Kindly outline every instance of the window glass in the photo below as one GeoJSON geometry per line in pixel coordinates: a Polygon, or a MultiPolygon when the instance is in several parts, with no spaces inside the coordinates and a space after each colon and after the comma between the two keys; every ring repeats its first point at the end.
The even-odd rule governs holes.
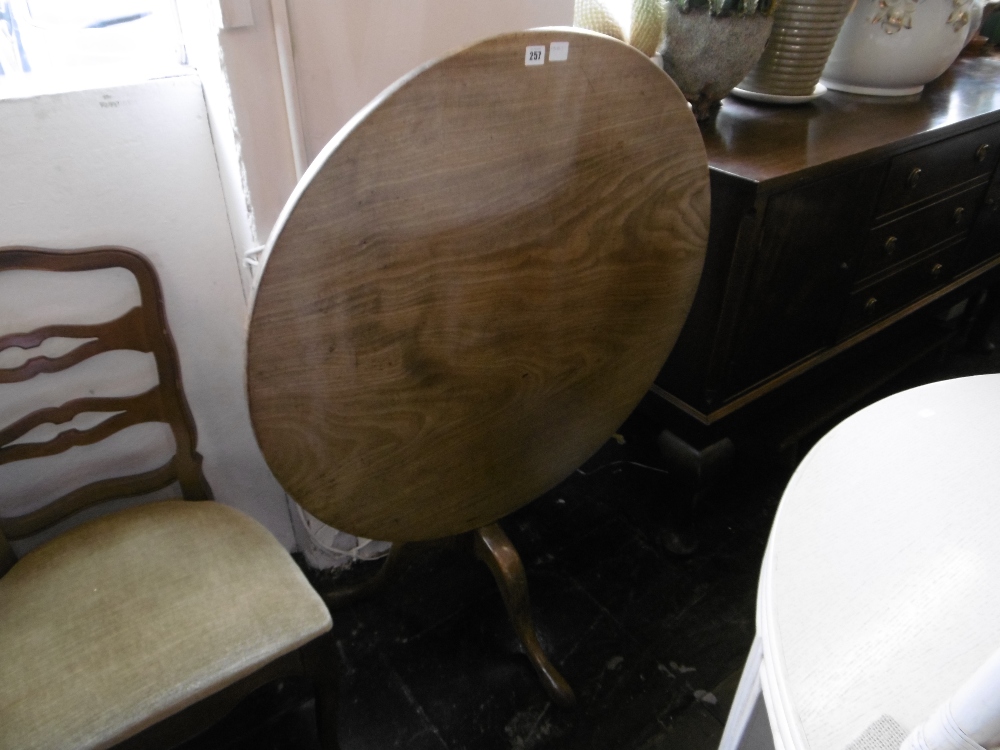
{"type": "Polygon", "coordinates": [[[185,62],[174,0],[0,0],[0,74],[7,76],[25,73],[77,73],[86,68],[133,67],[148,69],[175,67],[185,62]]]}

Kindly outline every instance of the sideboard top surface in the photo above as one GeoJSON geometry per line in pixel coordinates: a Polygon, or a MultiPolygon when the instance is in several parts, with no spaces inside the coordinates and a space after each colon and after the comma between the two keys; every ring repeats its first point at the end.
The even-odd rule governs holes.
{"type": "Polygon", "coordinates": [[[801,179],[808,173],[818,175],[837,164],[864,155],[887,155],[947,136],[942,130],[956,125],[955,133],[1000,120],[1000,58],[960,58],[946,73],[926,86],[922,94],[904,97],[871,97],[830,91],[810,104],[788,106],[750,103],[731,96],[724,100],[714,119],[701,127],[711,168],[754,183],[767,183],[801,179]]]}

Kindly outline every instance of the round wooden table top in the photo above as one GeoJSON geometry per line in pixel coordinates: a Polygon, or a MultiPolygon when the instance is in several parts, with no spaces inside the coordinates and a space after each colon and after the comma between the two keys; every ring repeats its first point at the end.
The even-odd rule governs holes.
{"type": "Polygon", "coordinates": [[[702,138],[684,98],[670,79],[641,53],[608,37],[572,29],[548,29],[498,36],[429,64],[397,82],[345,126],[310,167],[287,204],[265,252],[249,325],[247,376],[252,422],[266,460],[291,497],[323,522],[357,535],[397,542],[459,534],[493,522],[555,486],[600,447],[637,405],[670,352],[692,302],[702,269],[709,222],[709,178],[702,138]]]}
{"type": "Polygon", "coordinates": [[[762,570],[758,604],[758,634],[763,644],[762,684],[779,749],[845,750],[879,717],[890,716],[906,735],[952,695],[1000,646],[1000,476],[1000,374],[941,381],[893,395],[851,416],[826,435],[802,461],[782,497],[762,570]]]}

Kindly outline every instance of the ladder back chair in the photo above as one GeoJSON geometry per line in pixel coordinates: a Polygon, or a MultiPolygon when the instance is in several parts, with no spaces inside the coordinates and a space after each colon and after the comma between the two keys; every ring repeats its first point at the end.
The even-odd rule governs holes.
{"type": "Polygon", "coordinates": [[[23,349],[21,365],[0,368],[0,403],[6,386],[75,368],[107,352],[125,350],[153,356],[157,385],[138,394],[76,398],[29,413],[0,428],[0,470],[96,445],[135,425],[160,422],[169,426],[174,454],[158,467],[131,475],[104,477],[0,520],[0,748],[101,748],[124,742],[127,747],[171,746],[200,730],[265,681],[289,674],[310,675],[318,686],[318,716],[325,747],[334,747],[332,663],[324,634],[331,628],[329,612],[278,541],[258,523],[232,508],[210,501],[212,492],[202,472],[194,422],[183,392],[176,350],[167,326],[159,283],[152,267],[141,254],[122,248],[99,248],[67,253],[19,247],[0,249],[0,271],[42,271],[60,274],[124,267],[138,284],[140,304],[113,320],[96,324],[48,325],[28,332],[0,334],[0,354],[23,349]],[[8,541],[29,538],[103,501],[160,491],[176,482],[184,499],[146,502],[84,522],[16,558],[8,541]],[[60,356],[31,355],[51,339],[78,339],[80,344],[60,356]],[[73,426],[79,416],[97,414],[101,420],[87,427],[73,426]],[[47,425],[55,427],[55,437],[35,439],[47,425]],[[305,662],[300,647],[311,649],[305,662]]]}
{"type": "MultiPolygon", "coordinates": [[[[321,521],[352,534],[395,542],[382,583],[411,543],[469,533],[475,553],[491,568],[526,653],[554,702],[572,705],[574,693],[541,649],[531,623],[523,565],[497,521],[558,484],[613,434],[646,392],[678,337],[700,279],[708,232],[709,190],[707,159],[698,128],[681,92],[655,64],[635,49],[605,36],[574,29],[544,29],[498,36],[422,67],[389,88],[349,123],[316,159],[293,193],[265,250],[249,328],[247,373],[251,415],[260,446],[274,474],[299,504],[321,521]]],[[[335,604],[354,592],[330,592],[326,599],[335,604]]]]}

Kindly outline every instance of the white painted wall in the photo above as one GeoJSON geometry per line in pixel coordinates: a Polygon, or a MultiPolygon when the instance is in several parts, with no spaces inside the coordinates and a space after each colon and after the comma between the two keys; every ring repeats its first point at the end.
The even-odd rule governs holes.
{"type": "Polygon", "coordinates": [[[496,34],[542,26],[572,25],[574,0],[288,0],[307,157],[313,159],[344,123],[388,85],[421,64],[496,34]]]}
{"type": "Polygon", "coordinates": [[[249,198],[249,182],[242,156],[242,144],[236,124],[229,79],[220,50],[221,7],[211,0],[175,0],[188,63],[195,68],[202,83],[220,176],[236,252],[239,259],[244,290],[248,295],[251,284],[251,272],[243,260],[245,252],[260,244],[252,202],[249,198]]]}
{"type": "Polygon", "coordinates": [[[219,32],[218,39],[232,102],[249,193],[253,203],[258,243],[264,244],[280,211],[297,181],[284,102],[271,10],[269,0],[248,0],[253,14],[254,25],[219,32]]]}
{"type": "MultiPolygon", "coordinates": [[[[168,321],[179,350],[183,382],[196,422],[206,475],[219,501],[241,509],[266,524],[289,549],[293,541],[284,494],[266,466],[253,437],[246,404],[243,369],[246,305],[201,84],[196,76],[182,76],[132,85],[0,101],[0,246],[18,244],[66,250],[96,245],[121,245],[138,250],[154,262],[163,288],[168,321]]],[[[0,286],[0,335],[31,327],[80,304],[91,318],[112,319],[135,295],[127,279],[106,275],[44,291],[45,279],[25,278],[0,286]]],[[[143,363],[120,360],[106,363],[127,386],[143,380],[143,363]]],[[[139,452],[132,460],[137,468],[162,446],[152,434],[147,444],[138,439],[129,441],[139,452]]],[[[25,393],[0,397],[0,422],[27,404],[25,393]]],[[[43,390],[47,379],[40,376],[26,385],[43,390]]],[[[0,486],[15,486],[9,474],[0,486]]]]}

